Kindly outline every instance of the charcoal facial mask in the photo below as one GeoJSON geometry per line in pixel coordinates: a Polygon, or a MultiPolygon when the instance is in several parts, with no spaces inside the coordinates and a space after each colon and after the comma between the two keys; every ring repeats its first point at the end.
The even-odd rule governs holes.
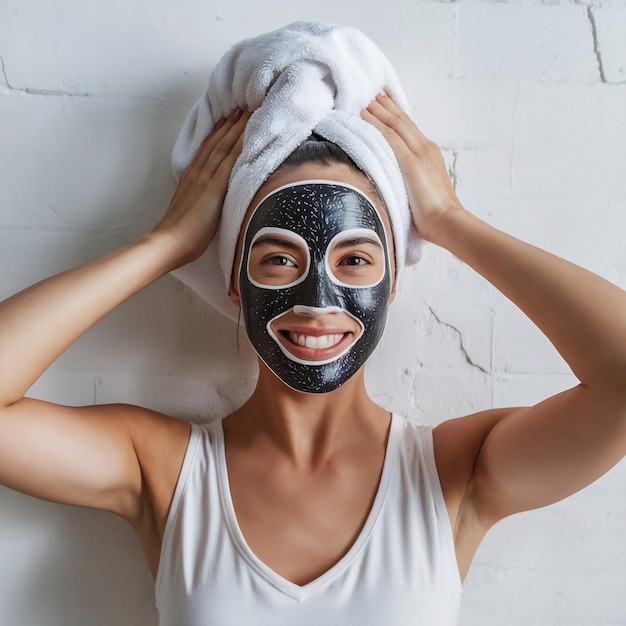
{"type": "Polygon", "coordinates": [[[300,392],[325,393],[338,388],[361,368],[380,340],[385,326],[392,282],[389,251],[383,224],[376,208],[363,192],[345,183],[315,180],[289,184],[271,192],[255,208],[246,228],[239,272],[239,287],[243,317],[249,339],[261,359],[285,384],[300,392]]]}

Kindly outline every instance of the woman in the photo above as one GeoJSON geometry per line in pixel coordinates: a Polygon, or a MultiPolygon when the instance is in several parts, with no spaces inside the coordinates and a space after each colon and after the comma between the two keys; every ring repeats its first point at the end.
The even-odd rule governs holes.
{"type": "Polygon", "coordinates": [[[623,458],[626,448],[626,293],[595,275],[493,229],[466,211],[455,196],[439,150],[387,96],[379,95],[361,115],[382,132],[394,151],[404,176],[415,226],[424,239],[443,247],[475,269],[515,303],[541,328],[582,383],[531,408],[489,410],[442,423],[433,430],[415,428],[375,404],[365,393],[363,362],[376,340],[395,289],[394,256],[388,218],[367,177],[345,162],[283,166],[257,191],[240,234],[231,288],[232,302],[241,304],[251,342],[261,357],[258,383],[249,401],[223,420],[202,428],[139,407],[118,405],[71,408],[25,398],[24,393],[44,370],[77,337],[118,304],[160,276],[200,256],[214,236],[230,172],[241,149],[248,112],[237,111],[212,131],[183,175],[166,214],[153,231],[128,246],[88,264],[37,284],[3,303],[0,312],[0,483],[37,497],[116,512],[136,529],[157,582],[157,603],[163,624],[378,624],[454,624],[462,581],[480,542],[491,526],[508,515],[553,503],[590,484],[623,458]],[[305,181],[322,181],[324,191],[341,189],[350,220],[331,203],[320,209],[330,243],[321,244],[287,217],[305,181]],[[314,294],[305,301],[283,302],[271,292],[305,284],[315,274],[314,294]],[[312,384],[309,373],[319,365],[331,366],[312,384]],[[284,192],[295,194],[286,206],[284,192]]]}

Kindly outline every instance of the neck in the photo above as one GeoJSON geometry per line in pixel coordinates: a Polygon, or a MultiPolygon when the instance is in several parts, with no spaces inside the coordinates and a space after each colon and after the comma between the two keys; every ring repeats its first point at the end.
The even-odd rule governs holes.
{"type": "Polygon", "coordinates": [[[338,389],[327,393],[315,394],[298,392],[286,386],[270,371],[262,365],[255,391],[249,400],[224,422],[231,437],[237,436],[240,441],[262,438],[298,465],[317,465],[324,462],[338,450],[347,445],[358,445],[359,440],[386,435],[389,419],[389,413],[374,403],[366,393],[363,368],[338,389]]]}

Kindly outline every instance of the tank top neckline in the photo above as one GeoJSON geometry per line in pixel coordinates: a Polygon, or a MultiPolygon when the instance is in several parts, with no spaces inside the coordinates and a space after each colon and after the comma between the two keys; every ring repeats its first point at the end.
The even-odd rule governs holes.
{"type": "Polygon", "coordinates": [[[237,519],[231,494],[225,455],[224,436],[221,418],[215,422],[214,452],[216,460],[217,478],[222,510],[231,538],[237,550],[251,568],[267,582],[284,594],[297,600],[302,600],[328,585],[346,570],[366,544],[375,526],[384,503],[395,464],[396,454],[402,420],[393,412],[391,420],[381,475],[374,500],[360,533],[344,555],[326,571],[305,585],[298,585],[283,577],[265,563],[252,551],[242,532],[237,519]]]}

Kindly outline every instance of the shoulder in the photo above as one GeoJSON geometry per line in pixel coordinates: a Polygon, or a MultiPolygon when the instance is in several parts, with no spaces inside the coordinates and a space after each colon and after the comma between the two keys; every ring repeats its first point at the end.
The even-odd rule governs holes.
{"type": "Polygon", "coordinates": [[[185,447],[191,430],[191,423],[150,409],[128,404],[109,404],[90,407],[90,411],[94,419],[100,420],[104,428],[116,431],[130,442],[137,458],[141,462],[148,462],[152,456],[167,456],[174,450],[185,447]]]}
{"type": "Polygon", "coordinates": [[[191,430],[191,423],[156,411],[137,406],[120,404],[116,405],[119,418],[132,440],[137,450],[148,451],[163,447],[180,446],[183,441],[185,446],[191,430]]]}

